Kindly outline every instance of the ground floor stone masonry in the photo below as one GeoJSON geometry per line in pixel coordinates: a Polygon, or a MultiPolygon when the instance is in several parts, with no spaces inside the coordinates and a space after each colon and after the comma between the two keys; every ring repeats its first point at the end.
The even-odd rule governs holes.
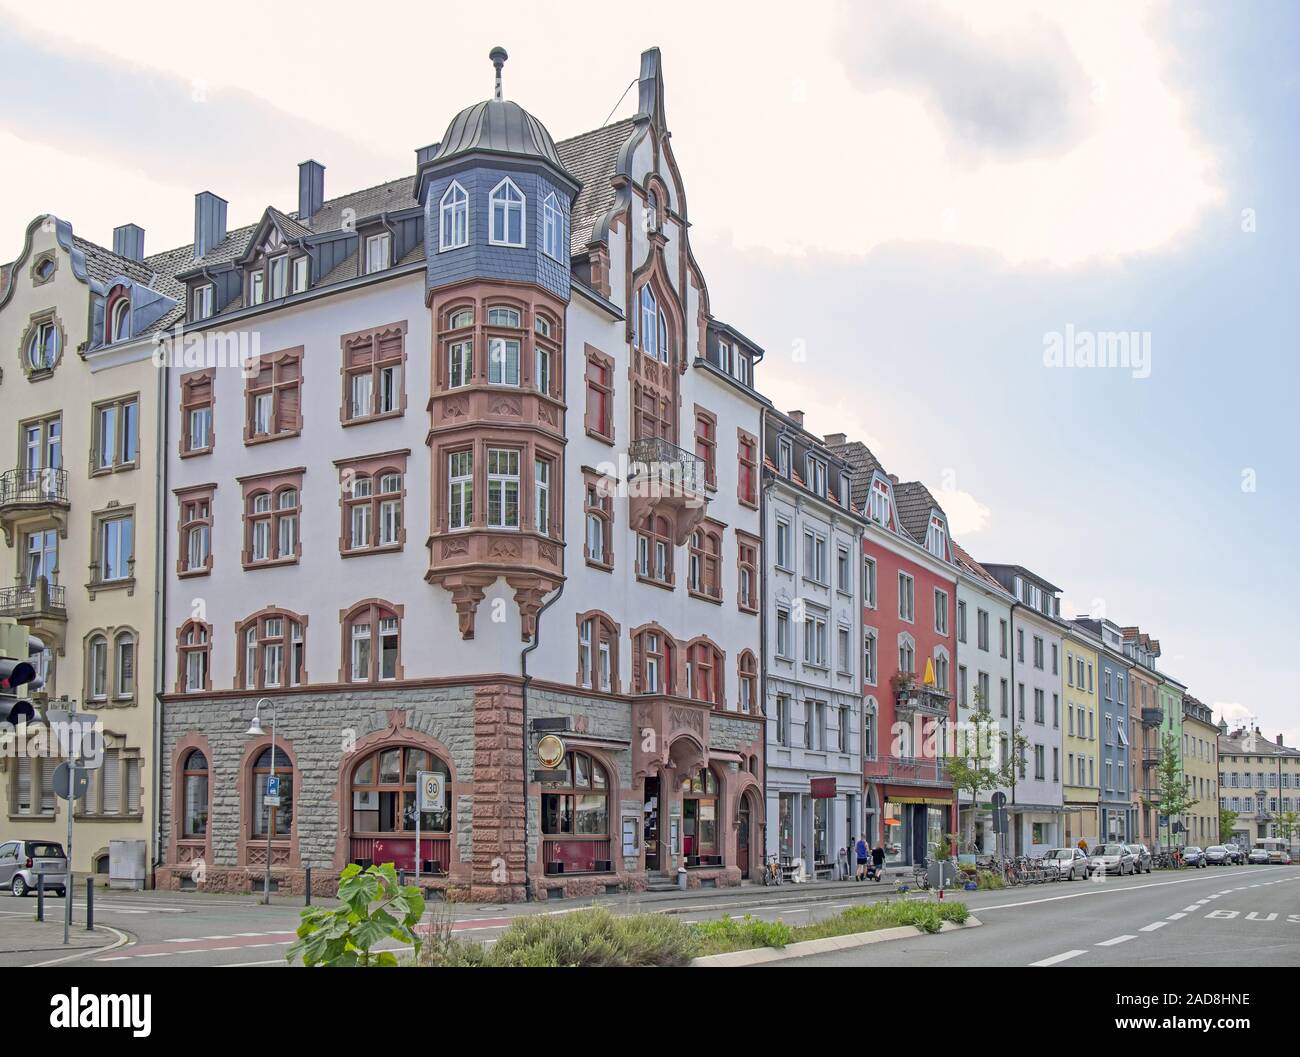
{"type": "Polygon", "coordinates": [[[415,866],[415,773],[430,768],[444,776],[444,809],[422,815],[419,860],[425,886],[450,898],[511,901],[553,895],[570,897],[641,888],[684,871],[690,887],[736,884],[757,867],[763,844],[761,719],[678,698],[599,695],[554,686],[502,679],[267,692],[260,710],[261,734],[248,734],[258,694],[169,695],[163,706],[158,887],[260,892],[269,854],[273,890],[302,893],[310,866],[314,892],[329,895],[348,862],[385,862],[412,872],[415,866]],[[533,721],[565,719],[563,779],[541,772],[533,721]],[[271,775],[280,781],[279,805],[266,795],[271,775]]]}

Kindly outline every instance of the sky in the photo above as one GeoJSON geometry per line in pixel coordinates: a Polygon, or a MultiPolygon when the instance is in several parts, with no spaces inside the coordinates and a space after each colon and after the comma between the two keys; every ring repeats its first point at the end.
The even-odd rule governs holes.
{"type": "Polygon", "coordinates": [[[505,90],[562,139],[634,112],[640,50],[662,48],[668,122],[686,186],[693,248],[707,277],[713,311],[768,350],[755,380],[780,409],[804,409],[809,429],[866,441],[892,474],[926,482],[947,510],[954,534],[979,561],[1021,563],[1062,588],[1062,613],[1098,615],[1148,631],[1162,643],[1160,666],[1231,722],[1248,718],[1300,745],[1300,710],[1293,697],[1300,641],[1296,439],[1300,130],[1300,10],[1281,1],[1045,4],[1025,0],[810,0],[773,12],[749,4],[660,2],[651,25],[637,6],[567,4],[564,18],[509,0],[484,9],[389,0],[378,20],[344,4],[278,5],[228,0],[217,19],[199,7],[135,0],[130,19],[103,3],[0,1],[0,260],[17,255],[29,220],[52,211],[81,235],[110,245],[112,227],[132,221],[145,228],[147,253],[191,241],[194,193],[210,189],[230,201],[230,226],[256,221],[266,204],[294,208],[298,162],[313,157],[326,165],[326,197],[413,173],[415,149],[438,140],[455,111],[491,93],[490,47],[506,46],[505,90]]]}

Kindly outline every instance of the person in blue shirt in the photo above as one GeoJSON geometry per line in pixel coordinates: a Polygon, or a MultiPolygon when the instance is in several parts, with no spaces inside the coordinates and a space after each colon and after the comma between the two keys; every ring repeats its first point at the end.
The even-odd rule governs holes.
{"type": "Polygon", "coordinates": [[[864,836],[859,836],[855,849],[857,862],[857,869],[856,880],[861,881],[867,879],[867,869],[869,861],[869,851],[867,843],[864,836]]]}

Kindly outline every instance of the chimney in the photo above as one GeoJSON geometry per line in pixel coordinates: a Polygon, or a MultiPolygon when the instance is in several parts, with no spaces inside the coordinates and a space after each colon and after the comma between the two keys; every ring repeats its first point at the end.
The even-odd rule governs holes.
{"type": "Polygon", "coordinates": [[[1276,736],[1276,743],[1279,747],[1283,746],[1283,736],[1280,732],[1276,736]]]}
{"type": "Polygon", "coordinates": [[[792,410],[788,412],[788,417],[794,421],[801,429],[804,424],[804,412],[801,410],[792,410]]]}
{"type": "Polygon", "coordinates": [[[138,262],[144,259],[144,230],[133,223],[113,228],[113,252],[117,255],[138,262]]]}
{"type": "Polygon", "coordinates": [[[195,225],[194,254],[195,258],[203,257],[223,241],[226,235],[227,202],[213,193],[205,191],[195,195],[195,225]]]}
{"type": "Polygon", "coordinates": [[[434,143],[416,150],[417,160],[417,169],[428,161],[437,153],[440,143],[434,143]]]}
{"type": "Polygon", "coordinates": [[[299,163],[298,200],[298,219],[307,224],[315,214],[320,211],[324,200],[324,166],[317,161],[309,160],[299,163]]]}
{"type": "Polygon", "coordinates": [[[900,482],[897,475],[892,473],[887,475],[889,479],[894,486],[898,486],[900,482]]]}
{"type": "Polygon", "coordinates": [[[842,433],[835,433],[826,435],[825,440],[826,444],[833,447],[841,446],[847,443],[846,434],[842,433]]]}

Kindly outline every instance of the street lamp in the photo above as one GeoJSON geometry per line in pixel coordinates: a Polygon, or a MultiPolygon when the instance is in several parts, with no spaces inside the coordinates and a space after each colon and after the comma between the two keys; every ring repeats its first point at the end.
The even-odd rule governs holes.
{"type": "MultiPolygon", "coordinates": [[[[256,702],[254,716],[246,733],[248,737],[260,737],[265,734],[260,720],[260,709],[263,704],[267,705],[271,712],[271,761],[269,778],[274,778],[276,773],[275,728],[277,711],[273,702],[265,697],[256,702]]],[[[261,902],[269,906],[271,875],[272,851],[272,827],[268,809],[267,830],[267,843],[263,898],[261,902]]]]}

